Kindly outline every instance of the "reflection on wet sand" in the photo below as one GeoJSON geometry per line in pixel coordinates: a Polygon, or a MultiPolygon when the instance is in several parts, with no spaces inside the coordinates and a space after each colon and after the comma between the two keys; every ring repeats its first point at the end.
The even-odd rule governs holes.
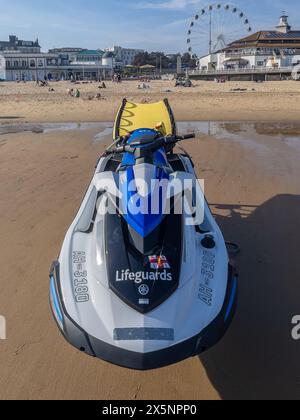
{"type": "Polygon", "coordinates": [[[180,130],[196,131],[202,134],[213,136],[220,138],[236,138],[236,136],[244,137],[251,136],[293,137],[300,137],[300,123],[294,122],[290,123],[255,122],[212,122],[184,122],[179,124],[180,130]]]}
{"type": "Polygon", "coordinates": [[[100,132],[109,128],[112,133],[112,123],[42,123],[38,124],[26,123],[24,124],[6,124],[0,125],[0,135],[16,134],[24,132],[30,132],[36,134],[45,134],[53,132],[74,131],[84,131],[90,129],[99,129],[100,132]]]}
{"type": "MultiPolygon", "coordinates": [[[[238,135],[241,141],[245,137],[249,136],[253,139],[253,136],[292,137],[296,137],[300,138],[300,123],[293,123],[245,122],[231,122],[196,121],[192,122],[178,122],[178,130],[183,133],[195,131],[200,134],[214,136],[220,139],[236,139],[238,135]]],[[[0,135],[13,134],[24,132],[38,133],[38,134],[63,131],[72,131],[94,129],[99,129],[99,132],[105,130],[107,135],[112,134],[113,126],[112,122],[97,122],[93,123],[49,123],[33,124],[29,123],[21,124],[6,124],[0,125],[0,135]]]]}

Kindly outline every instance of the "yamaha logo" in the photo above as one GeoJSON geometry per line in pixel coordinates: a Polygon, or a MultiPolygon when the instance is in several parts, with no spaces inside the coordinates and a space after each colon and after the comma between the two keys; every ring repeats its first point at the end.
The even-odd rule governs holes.
{"type": "Polygon", "coordinates": [[[139,290],[138,288],[139,292],[142,296],[146,296],[148,295],[150,290],[148,286],[146,284],[142,284],[139,288],[139,290]]]}

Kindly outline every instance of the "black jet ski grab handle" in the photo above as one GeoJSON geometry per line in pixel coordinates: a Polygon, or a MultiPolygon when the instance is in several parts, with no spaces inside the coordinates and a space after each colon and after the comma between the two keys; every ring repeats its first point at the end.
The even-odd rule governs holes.
{"type": "Polygon", "coordinates": [[[181,136],[176,136],[178,142],[179,141],[180,141],[192,139],[196,138],[196,134],[194,133],[190,133],[192,134],[188,134],[181,136]]]}
{"type": "Polygon", "coordinates": [[[135,141],[129,145],[120,146],[110,150],[107,150],[106,154],[123,153],[134,153],[136,149],[142,146],[144,151],[153,152],[160,149],[162,147],[167,146],[174,145],[179,142],[186,140],[193,139],[197,136],[193,133],[181,136],[168,136],[159,138],[152,141],[148,143],[142,140],[135,141]]]}

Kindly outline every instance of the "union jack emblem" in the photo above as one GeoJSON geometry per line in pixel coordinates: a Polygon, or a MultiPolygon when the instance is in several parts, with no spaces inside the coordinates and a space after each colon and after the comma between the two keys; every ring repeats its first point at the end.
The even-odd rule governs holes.
{"type": "Polygon", "coordinates": [[[164,256],[150,256],[149,259],[151,269],[157,270],[160,269],[170,269],[170,266],[166,257],[164,256]]]}

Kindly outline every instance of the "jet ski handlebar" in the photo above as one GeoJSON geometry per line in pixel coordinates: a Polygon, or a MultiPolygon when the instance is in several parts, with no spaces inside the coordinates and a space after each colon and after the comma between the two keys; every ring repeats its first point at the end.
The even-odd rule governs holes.
{"type": "Polygon", "coordinates": [[[120,146],[114,148],[106,151],[107,155],[111,154],[128,153],[134,153],[136,149],[140,148],[142,147],[145,151],[152,152],[158,150],[162,147],[171,146],[175,146],[176,143],[186,140],[193,139],[196,137],[195,133],[185,135],[181,136],[167,136],[156,139],[154,141],[148,142],[145,140],[138,140],[130,144],[127,144],[120,146]]]}
{"type": "Polygon", "coordinates": [[[194,133],[190,133],[192,134],[189,134],[181,136],[176,136],[177,142],[180,141],[192,139],[196,138],[196,134],[194,133]]]}

